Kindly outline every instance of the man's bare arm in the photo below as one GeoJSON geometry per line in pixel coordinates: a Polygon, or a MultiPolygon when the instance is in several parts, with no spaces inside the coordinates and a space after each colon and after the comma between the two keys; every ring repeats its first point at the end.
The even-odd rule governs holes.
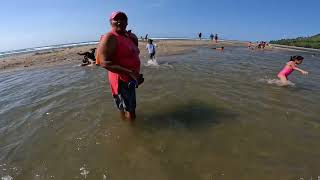
{"type": "Polygon", "coordinates": [[[113,64],[112,59],[113,54],[115,53],[117,44],[117,40],[115,36],[111,35],[106,35],[101,39],[98,50],[99,56],[99,57],[101,60],[101,66],[106,69],[112,72],[117,73],[127,74],[132,73],[132,71],[126,68],[122,67],[118,65],[113,64]]]}

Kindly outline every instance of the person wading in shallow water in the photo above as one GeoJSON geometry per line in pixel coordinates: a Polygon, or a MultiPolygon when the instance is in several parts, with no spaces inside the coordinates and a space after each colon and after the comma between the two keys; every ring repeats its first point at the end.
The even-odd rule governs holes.
{"type": "Polygon", "coordinates": [[[115,102],[118,108],[123,119],[127,119],[133,121],[136,117],[135,108],[136,110],[136,89],[143,81],[142,73],[140,75],[140,61],[139,56],[138,41],[137,37],[133,34],[126,31],[126,28],[128,24],[128,19],[126,14],[122,12],[113,12],[109,20],[112,28],[111,31],[106,34],[102,37],[98,46],[97,53],[97,58],[99,58],[100,66],[108,70],[108,76],[112,94],[115,102]]]}
{"type": "Polygon", "coordinates": [[[89,64],[95,64],[96,58],[95,59],[95,54],[96,48],[92,48],[91,50],[90,48],[90,52],[78,53],[76,54],[81,55],[85,56],[84,57],[83,62],[82,60],[83,64],[82,62],[81,66],[91,65],[89,64]]]}
{"type": "Polygon", "coordinates": [[[304,57],[300,56],[292,56],[289,62],[287,62],[283,69],[278,73],[278,77],[280,80],[283,86],[285,86],[289,84],[288,77],[294,70],[296,70],[303,74],[303,75],[307,75],[308,73],[308,72],[303,70],[299,68],[298,69],[298,65],[302,64],[304,57]]]}
{"type": "Polygon", "coordinates": [[[153,41],[154,40],[150,39],[149,38],[148,43],[146,46],[146,50],[147,49],[149,54],[149,58],[150,60],[154,60],[155,58],[156,51],[156,47],[153,43],[153,41]]]}

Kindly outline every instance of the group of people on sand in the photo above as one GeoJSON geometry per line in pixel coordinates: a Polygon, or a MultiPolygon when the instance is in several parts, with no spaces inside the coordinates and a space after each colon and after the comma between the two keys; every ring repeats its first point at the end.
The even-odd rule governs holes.
{"type": "Polygon", "coordinates": [[[146,34],[144,38],[142,36],[140,37],[141,41],[148,41],[149,37],[148,39],[149,34],[146,34]]]}
{"type": "MultiPolygon", "coordinates": [[[[215,34],[215,36],[212,32],[210,35],[211,36],[209,36],[211,41],[215,40],[216,43],[218,43],[218,38],[219,40],[218,34],[215,34]]],[[[198,33],[198,36],[199,40],[202,40],[202,33],[200,33],[202,32],[198,33]]]]}
{"type": "Polygon", "coordinates": [[[251,42],[248,43],[248,48],[253,50],[256,49],[264,49],[270,45],[268,43],[264,41],[262,41],[258,42],[260,41],[256,42],[256,44],[251,42]]]}
{"type": "MultiPolygon", "coordinates": [[[[128,24],[128,17],[124,12],[113,12],[109,19],[111,30],[101,37],[99,44],[96,51],[95,61],[100,67],[105,68],[108,72],[108,77],[111,91],[113,98],[122,118],[132,121],[136,118],[136,89],[144,82],[144,78],[140,71],[140,66],[141,64],[139,56],[138,39],[131,31],[127,31],[126,28],[128,24]]],[[[304,57],[298,56],[293,56],[285,66],[278,74],[279,78],[284,85],[288,84],[288,77],[295,69],[303,74],[307,74],[309,73],[297,67],[303,62],[304,57]]],[[[147,47],[150,59],[154,58],[156,51],[152,40],[149,40],[147,47]]],[[[92,58],[92,54],[83,54],[90,59],[92,58]]]]}
{"type": "Polygon", "coordinates": [[[214,40],[217,44],[218,42],[218,38],[219,40],[218,35],[218,34],[213,35],[211,32],[210,39],[212,42],[214,40]]]}

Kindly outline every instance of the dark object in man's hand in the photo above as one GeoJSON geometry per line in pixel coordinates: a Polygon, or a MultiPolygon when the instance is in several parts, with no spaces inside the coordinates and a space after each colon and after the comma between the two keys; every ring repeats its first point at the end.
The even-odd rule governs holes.
{"type": "Polygon", "coordinates": [[[142,84],[144,81],[144,79],[143,74],[139,74],[138,81],[138,85],[142,84]]]}

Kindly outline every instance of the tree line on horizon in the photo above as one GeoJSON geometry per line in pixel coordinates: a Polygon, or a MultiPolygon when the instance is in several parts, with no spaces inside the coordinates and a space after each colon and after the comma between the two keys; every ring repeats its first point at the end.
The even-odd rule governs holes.
{"type": "Polygon", "coordinates": [[[320,34],[318,34],[313,36],[307,37],[300,37],[293,39],[288,39],[274,40],[270,41],[271,44],[275,44],[284,45],[293,46],[309,48],[320,49],[320,34]]]}

